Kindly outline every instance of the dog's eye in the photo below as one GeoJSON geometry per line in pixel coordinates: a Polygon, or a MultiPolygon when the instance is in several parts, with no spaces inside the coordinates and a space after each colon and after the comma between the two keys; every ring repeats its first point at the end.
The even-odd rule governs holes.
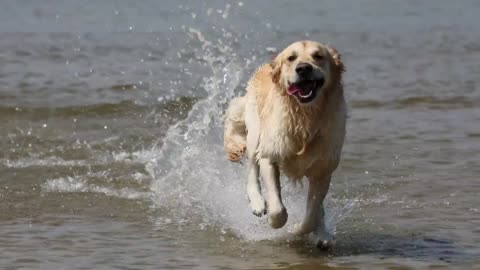
{"type": "Polygon", "coordinates": [[[324,56],[320,54],[314,54],[313,57],[316,61],[322,61],[324,58],[324,56]]]}
{"type": "Polygon", "coordinates": [[[287,60],[291,62],[295,61],[297,57],[296,55],[292,55],[288,57],[287,60]]]}

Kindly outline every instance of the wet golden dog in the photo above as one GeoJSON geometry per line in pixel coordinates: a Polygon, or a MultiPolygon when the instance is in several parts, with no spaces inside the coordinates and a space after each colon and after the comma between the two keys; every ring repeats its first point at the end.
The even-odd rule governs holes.
{"type": "Polygon", "coordinates": [[[313,232],[317,246],[325,247],[331,244],[332,236],[325,231],[323,201],[328,191],[332,174],[338,165],[345,134],[346,110],[342,82],[343,65],[336,49],[313,41],[300,41],[292,44],[283,51],[269,64],[261,66],[255,73],[249,82],[246,95],[232,100],[226,115],[225,124],[224,142],[228,158],[233,161],[239,162],[246,149],[248,160],[248,175],[247,192],[253,213],[259,216],[268,213],[269,221],[272,228],[280,228],[284,226],[288,217],[287,212],[282,202],[280,189],[279,176],[281,171],[292,180],[299,180],[306,176],[309,181],[309,186],[306,211],[303,222],[295,226],[295,233],[301,235],[313,232]],[[264,189],[265,200],[262,195],[258,178],[260,172],[264,189]]]}

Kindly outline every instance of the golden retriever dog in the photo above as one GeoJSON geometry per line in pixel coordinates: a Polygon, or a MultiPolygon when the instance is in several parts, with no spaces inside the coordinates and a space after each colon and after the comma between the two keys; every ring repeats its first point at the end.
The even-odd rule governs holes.
{"type": "Polygon", "coordinates": [[[276,229],[284,226],[289,216],[282,202],[279,176],[281,171],[292,180],[300,180],[304,177],[308,178],[308,195],[304,220],[295,226],[294,233],[298,235],[305,235],[313,232],[316,246],[326,248],[332,244],[333,238],[325,229],[323,201],[328,191],[332,174],[338,165],[345,136],[346,110],[342,81],[342,75],[344,68],[337,50],[333,48],[314,41],[299,41],[290,45],[284,50],[269,64],[261,66],[249,81],[246,95],[232,100],[227,111],[225,120],[224,143],[228,158],[232,161],[239,163],[246,149],[248,161],[248,170],[247,193],[254,214],[260,216],[267,213],[270,226],[276,229]],[[262,195],[259,179],[259,173],[265,190],[262,195]]]}

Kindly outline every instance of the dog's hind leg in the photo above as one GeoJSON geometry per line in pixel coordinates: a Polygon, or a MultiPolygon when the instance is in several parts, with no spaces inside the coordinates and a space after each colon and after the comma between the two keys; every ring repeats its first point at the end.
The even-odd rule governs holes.
{"type": "Polygon", "coordinates": [[[283,227],[287,221],[288,215],[286,210],[282,202],[281,198],[280,175],[279,169],[277,165],[273,163],[268,159],[262,158],[259,162],[260,168],[260,172],[266,192],[265,191],[266,196],[268,212],[269,221],[271,228],[277,229],[283,227]]]}
{"type": "Polygon", "coordinates": [[[244,114],[245,112],[246,97],[237,97],[230,102],[229,107],[226,113],[224,127],[224,146],[229,160],[235,162],[240,162],[246,148],[246,137],[247,133],[244,114]]]}
{"type": "Polygon", "coordinates": [[[307,234],[313,232],[314,234],[314,241],[316,246],[323,249],[329,248],[333,243],[333,236],[326,231],[324,218],[325,214],[323,202],[329,188],[331,176],[326,177],[316,178],[309,178],[309,186],[307,202],[307,207],[304,219],[302,223],[296,226],[295,233],[299,235],[307,234]]]}

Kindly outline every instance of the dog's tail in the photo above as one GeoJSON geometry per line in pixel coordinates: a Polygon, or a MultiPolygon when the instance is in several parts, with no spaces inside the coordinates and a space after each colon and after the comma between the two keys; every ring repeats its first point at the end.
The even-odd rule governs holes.
{"type": "Polygon", "coordinates": [[[246,97],[237,97],[230,102],[229,107],[226,113],[225,121],[224,126],[224,145],[227,155],[228,159],[233,162],[240,162],[246,150],[246,139],[247,133],[244,114],[245,112],[246,97]]]}

